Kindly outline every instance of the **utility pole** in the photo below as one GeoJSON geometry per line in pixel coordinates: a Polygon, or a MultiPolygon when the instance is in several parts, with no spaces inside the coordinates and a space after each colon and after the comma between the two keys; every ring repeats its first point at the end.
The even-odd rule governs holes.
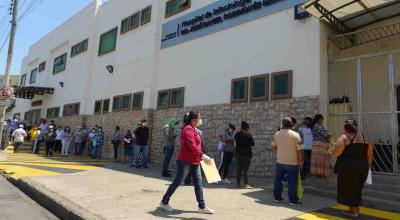
{"type": "MultiPolygon", "coordinates": [[[[9,46],[8,50],[6,67],[5,74],[5,87],[9,87],[10,81],[10,72],[13,56],[14,46],[15,36],[17,25],[18,2],[20,0],[11,0],[12,12],[11,30],[10,33],[9,46]]],[[[5,102],[1,103],[0,104],[0,143],[2,143],[1,141],[4,128],[5,115],[6,111],[6,107],[5,102]]],[[[8,143],[7,142],[5,147],[7,147],[8,143]]]]}

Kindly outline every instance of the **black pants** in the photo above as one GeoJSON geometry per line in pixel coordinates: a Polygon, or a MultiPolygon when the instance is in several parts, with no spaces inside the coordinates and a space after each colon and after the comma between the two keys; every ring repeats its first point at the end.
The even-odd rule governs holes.
{"type": "Polygon", "coordinates": [[[58,152],[56,151],[61,152],[62,142],[62,140],[56,140],[55,143],[54,151],[56,152],[58,152]]]}
{"type": "Polygon", "coordinates": [[[220,174],[223,173],[222,179],[226,179],[228,176],[230,163],[231,163],[233,156],[234,153],[232,152],[224,152],[223,156],[223,160],[220,168],[219,171],[220,174]]]}
{"type": "Polygon", "coordinates": [[[54,147],[55,145],[55,141],[47,141],[45,142],[46,146],[46,156],[53,156],[54,147]]]}
{"type": "Polygon", "coordinates": [[[312,151],[310,150],[304,150],[304,160],[302,170],[302,176],[304,177],[309,174],[310,174],[310,167],[311,157],[312,151]]]}
{"type": "Polygon", "coordinates": [[[114,152],[114,160],[117,160],[118,158],[118,152],[119,146],[119,142],[114,142],[113,146],[114,152]]]}
{"type": "Polygon", "coordinates": [[[243,175],[244,183],[246,186],[248,183],[248,175],[247,173],[249,169],[250,165],[251,156],[249,155],[238,155],[237,157],[236,155],[237,167],[237,184],[240,184],[241,182],[242,175],[243,175]]]}

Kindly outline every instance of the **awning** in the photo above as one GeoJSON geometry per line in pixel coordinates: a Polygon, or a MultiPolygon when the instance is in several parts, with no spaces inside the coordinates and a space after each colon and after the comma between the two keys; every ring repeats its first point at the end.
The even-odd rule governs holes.
{"type": "Polygon", "coordinates": [[[53,94],[54,92],[54,88],[43,87],[27,86],[14,86],[14,90],[13,94],[15,98],[31,99],[36,95],[53,94]]]}
{"type": "Polygon", "coordinates": [[[400,16],[400,0],[311,0],[302,6],[306,11],[330,25],[334,30],[341,34],[352,32],[358,29],[372,24],[381,21],[397,16],[400,16]]]}

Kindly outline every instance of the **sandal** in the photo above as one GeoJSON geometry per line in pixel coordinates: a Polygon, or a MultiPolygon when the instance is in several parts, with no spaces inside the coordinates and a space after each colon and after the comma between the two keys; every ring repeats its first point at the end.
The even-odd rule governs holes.
{"type": "Polygon", "coordinates": [[[347,217],[354,218],[358,218],[359,216],[359,214],[355,214],[348,211],[343,211],[342,214],[347,217]]]}

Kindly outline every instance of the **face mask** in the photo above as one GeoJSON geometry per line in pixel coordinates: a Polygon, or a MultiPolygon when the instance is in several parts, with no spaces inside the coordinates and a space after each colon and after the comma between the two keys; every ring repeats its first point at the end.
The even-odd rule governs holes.
{"type": "Polygon", "coordinates": [[[146,126],[146,123],[142,123],[142,126],[146,126]]]}
{"type": "Polygon", "coordinates": [[[198,125],[198,127],[202,126],[203,123],[201,117],[198,121],[197,127],[198,125]]]}

